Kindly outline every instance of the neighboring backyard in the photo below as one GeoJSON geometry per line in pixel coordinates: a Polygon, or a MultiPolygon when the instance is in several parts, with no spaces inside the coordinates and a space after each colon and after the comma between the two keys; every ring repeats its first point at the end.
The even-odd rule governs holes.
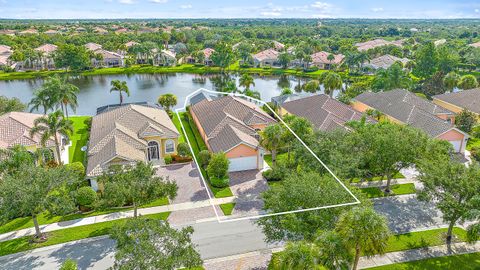
{"type": "Polygon", "coordinates": [[[86,146],[89,138],[89,134],[88,127],[86,122],[92,117],[89,116],[72,116],[68,118],[73,122],[74,133],[70,137],[71,142],[72,144],[69,149],[69,163],[76,162],[81,162],[85,164],[86,160],[85,155],[87,153],[81,150],[82,146],[86,146]]]}

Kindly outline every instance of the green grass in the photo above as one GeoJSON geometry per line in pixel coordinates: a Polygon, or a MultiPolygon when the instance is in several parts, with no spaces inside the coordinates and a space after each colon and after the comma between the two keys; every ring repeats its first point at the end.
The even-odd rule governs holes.
{"type": "MultiPolygon", "coordinates": [[[[179,113],[181,121],[185,129],[186,135],[192,146],[193,151],[196,157],[198,157],[198,153],[203,150],[208,150],[208,149],[199,132],[190,115],[189,112],[183,112],[179,113]]],[[[212,187],[208,180],[207,183],[215,198],[221,198],[233,196],[231,189],[229,187],[223,188],[212,187]]],[[[200,168],[201,173],[205,179],[208,179],[206,171],[202,168],[200,168]]]]}
{"type": "MultiPolygon", "coordinates": [[[[0,256],[11,254],[34,249],[47,246],[68,242],[82,239],[92,237],[100,236],[109,234],[111,229],[115,225],[119,225],[125,222],[124,218],[119,220],[110,221],[94,224],[81,226],[65,229],[54,231],[47,233],[47,241],[40,243],[31,243],[32,236],[27,236],[3,242],[0,242],[0,256]]],[[[166,220],[170,213],[168,212],[143,216],[148,218],[166,220]]]]}
{"type": "Polygon", "coordinates": [[[415,261],[403,263],[394,264],[371,268],[367,269],[374,270],[461,270],[469,270],[480,269],[480,253],[473,253],[469,254],[455,255],[426,259],[415,261]]]}
{"type": "MultiPolygon", "coordinates": [[[[128,211],[133,209],[133,207],[126,207],[122,208],[110,208],[110,209],[94,211],[86,213],[75,213],[64,216],[56,216],[50,215],[47,211],[37,216],[37,219],[40,225],[50,224],[53,223],[72,220],[89,217],[108,214],[118,212],[128,211]]],[[[11,220],[5,223],[0,226],[0,234],[23,229],[30,228],[34,226],[33,221],[30,217],[22,217],[11,220]]],[[[148,204],[143,205],[138,208],[156,207],[157,206],[168,205],[169,203],[168,198],[160,198],[148,204]]]]}
{"type": "MultiPolygon", "coordinates": [[[[286,162],[286,161],[288,157],[288,153],[280,153],[282,154],[277,154],[276,161],[279,162],[286,162]]],[[[271,154],[266,154],[265,156],[264,154],[264,159],[267,164],[271,167],[273,166],[272,163],[272,158],[271,154]]],[[[289,160],[293,160],[293,156],[289,157],[292,158],[289,160]]]]}
{"type": "MultiPolygon", "coordinates": [[[[408,183],[406,184],[399,184],[391,185],[391,192],[390,196],[395,195],[401,195],[417,193],[415,187],[413,183],[408,183]]],[[[384,193],[384,191],[378,187],[368,187],[366,188],[360,188],[359,190],[364,193],[366,194],[367,198],[375,198],[388,196],[384,193]]]]}
{"type": "Polygon", "coordinates": [[[81,152],[81,148],[86,145],[89,138],[89,133],[86,125],[84,121],[92,117],[89,116],[72,116],[68,118],[73,122],[74,133],[70,137],[72,144],[69,149],[69,163],[76,162],[80,162],[85,163],[85,152],[81,152]]]}
{"type": "MultiPolygon", "coordinates": [[[[389,238],[386,250],[386,252],[394,252],[412,249],[425,248],[425,247],[436,246],[445,244],[445,235],[448,229],[437,229],[403,234],[393,235],[389,238]]],[[[454,241],[458,242],[462,242],[466,241],[466,231],[460,228],[454,227],[453,231],[454,235],[454,241]]],[[[274,270],[279,268],[274,266],[278,264],[278,259],[281,252],[272,254],[272,259],[269,265],[268,269],[274,270]]],[[[374,269],[385,269],[383,268],[371,268],[374,269]]],[[[387,269],[398,269],[396,268],[384,268],[387,269]]],[[[420,269],[431,269],[429,268],[417,268],[420,269]]],[[[463,268],[457,268],[460,269],[465,269],[463,268]]]]}
{"type": "Polygon", "coordinates": [[[177,129],[180,133],[178,140],[179,143],[186,142],[180,122],[180,120],[175,112],[173,115],[172,121],[177,129]]]}
{"type": "MultiPolygon", "coordinates": [[[[387,180],[387,178],[386,177],[378,176],[374,176],[373,178],[369,179],[364,179],[367,181],[376,181],[387,180]]],[[[397,173],[393,175],[392,179],[401,179],[405,178],[405,176],[399,172],[397,172],[397,173]]],[[[354,178],[350,181],[353,183],[357,183],[361,182],[361,179],[359,178],[354,178]]]]}
{"type": "Polygon", "coordinates": [[[224,203],[226,204],[221,204],[219,205],[221,209],[224,214],[224,215],[228,216],[226,215],[231,215],[234,208],[236,204],[237,203],[224,203]]]}

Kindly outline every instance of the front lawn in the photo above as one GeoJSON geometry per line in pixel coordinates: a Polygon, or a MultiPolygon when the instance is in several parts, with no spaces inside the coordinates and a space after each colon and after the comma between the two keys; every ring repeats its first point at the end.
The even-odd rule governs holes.
{"type": "Polygon", "coordinates": [[[461,270],[471,270],[480,269],[480,253],[470,253],[472,254],[453,255],[441,257],[425,259],[421,260],[402,263],[388,265],[377,267],[369,268],[367,269],[374,270],[461,270]]]}
{"type": "Polygon", "coordinates": [[[231,215],[236,204],[237,203],[224,203],[226,204],[221,204],[219,205],[221,209],[224,214],[224,215],[228,216],[226,215],[231,215]]]}
{"type": "MultiPolygon", "coordinates": [[[[388,179],[384,176],[385,177],[379,176],[375,176],[369,179],[365,179],[365,181],[377,181],[386,180],[388,179]]],[[[392,179],[401,179],[405,178],[405,176],[399,172],[397,172],[397,173],[393,175],[392,179]]],[[[358,183],[362,181],[362,179],[358,178],[354,178],[350,181],[353,183],[358,183]]]]}
{"type": "MultiPolygon", "coordinates": [[[[200,134],[188,111],[179,113],[181,122],[185,129],[186,134],[194,152],[194,156],[198,157],[198,153],[203,150],[208,150],[208,149],[200,134]]],[[[209,181],[207,183],[215,198],[220,198],[229,197],[234,195],[229,187],[223,188],[216,188],[211,185],[209,181]]],[[[199,166],[201,172],[204,178],[208,179],[207,174],[205,170],[199,166]]]]}
{"type": "MultiPolygon", "coordinates": [[[[388,196],[398,195],[412,194],[416,193],[415,185],[412,183],[408,183],[404,184],[397,184],[391,185],[391,192],[388,196]]],[[[368,187],[366,188],[359,188],[360,191],[366,194],[367,198],[373,198],[384,197],[388,195],[384,192],[383,188],[385,187],[378,188],[380,187],[368,187]]]]}
{"type": "MultiPolygon", "coordinates": [[[[128,211],[133,209],[133,207],[127,207],[123,208],[112,208],[103,210],[99,210],[85,213],[75,213],[64,216],[52,216],[47,211],[37,216],[37,219],[40,225],[50,224],[53,223],[78,219],[83,218],[95,216],[108,214],[118,212],[128,211]]],[[[22,217],[11,220],[0,226],[0,234],[23,229],[34,227],[33,221],[31,217],[22,217]]],[[[167,198],[160,198],[148,204],[143,205],[138,208],[145,208],[166,205],[170,204],[167,198]]]]}
{"type": "MultiPolygon", "coordinates": [[[[441,245],[446,244],[445,235],[448,229],[445,228],[441,229],[437,229],[424,231],[414,232],[403,234],[393,235],[389,238],[386,250],[387,253],[412,249],[415,249],[428,247],[441,245]]],[[[454,236],[454,241],[458,242],[462,242],[466,241],[466,230],[456,227],[455,226],[453,230],[454,236]]],[[[268,269],[273,270],[280,269],[276,267],[279,256],[281,252],[272,254],[272,259],[270,262],[268,269]]],[[[383,268],[370,268],[373,269],[385,269],[383,268]]],[[[398,269],[396,268],[384,268],[387,269],[398,269]]],[[[431,269],[429,268],[417,268],[420,269],[431,269]]],[[[462,267],[457,269],[463,269],[462,267]]],[[[470,269],[476,269],[475,267],[470,269]]]]}
{"type": "MultiPolygon", "coordinates": [[[[93,237],[105,235],[109,234],[111,229],[114,225],[118,225],[124,223],[126,219],[116,220],[93,224],[75,227],[49,232],[47,234],[48,240],[42,243],[31,243],[32,236],[27,236],[11,240],[0,242],[0,256],[11,254],[43,247],[68,242],[93,237]]],[[[143,216],[147,218],[166,220],[171,212],[162,213],[143,216]]]]}
{"type": "Polygon", "coordinates": [[[73,122],[73,126],[74,132],[70,137],[71,143],[69,150],[69,163],[76,162],[81,162],[85,164],[85,156],[86,152],[81,151],[82,146],[86,146],[89,138],[89,132],[85,123],[85,121],[91,118],[90,116],[72,116],[68,118],[73,122]]]}

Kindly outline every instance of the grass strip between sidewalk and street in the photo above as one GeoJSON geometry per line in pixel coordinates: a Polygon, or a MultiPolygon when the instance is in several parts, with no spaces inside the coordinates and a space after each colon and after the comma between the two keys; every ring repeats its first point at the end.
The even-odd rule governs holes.
{"type": "MultiPolygon", "coordinates": [[[[389,238],[386,250],[386,253],[392,252],[403,251],[412,249],[416,249],[429,247],[442,245],[446,243],[446,236],[447,228],[443,228],[439,229],[435,229],[423,231],[413,232],[402,234],[393,235],[389,238]]],[[[467,233],[463,228],[454,227],[453,232],[453,242],[465,242],[467,237],[467,233]]],[[[272,259],[269,265],[268,269],[273,270],[280,269],[275,265],[278,265],[278,259],[281,253],[281,252],[272,254],[272,259]]],[[[390,269],[395,269],[393,268],[387,268],[390,269]]]]}
{"type": "MultiPolygon", "coordinates": [[[[179,112],[180,120],[185,128],[186,135],[190,142],[193,150],[196,157],[198,157],[198,153],[203,150],[208,150],[207,146],[201,137],[200,133],[197,128],[193,122],[189,113],[187,112],[179,112]]],[[[199,166],[199,168],[203,176],[207,183],[215,198],[222,198],[234,196],[230,188],[231,187],[219,188],[213,187],[208,180],[207,174],[205,170],[199,166]]]]}
{"type": "Polygon", "coordinates": [[[377,198],[390,196],[401,195],[412,194],[416,193],[415,185],[412,183],[408,183],[404,184],[397,184],[391,185],[390,191],[391,190],[390,194],[386,194],[383,189],[385,187],[373,187],[359,188],[359,191],[363,192],[367,197],[368,198],[377,198]]]}
{"type": "Polygon", "coordinates": [[[370,270],[471,270],[480,269],[480,253],[472,253],[468,254],[453,255],[440,257],[431,258],[420,260],[402,263],[392,264],[378,267],[368,268],[370,270]]]}
{"type": "MultiPolygon", "coordinates": [[[[2,242],[0,242],[0,256],[26,251],[42,247],[54,245],[87,238],[100,236],[109,234],[112,227],[124,223],[127,219],[116,220],[81,226],[58,230],[46,233],[47,237],[47,241],[40,243],[31,243],[32,236],[27,236],[2,242]]],[[[146,215],[141,218],[144,218],[166,220],[171,212],[165,212],[156,214],[146,215]]]]}

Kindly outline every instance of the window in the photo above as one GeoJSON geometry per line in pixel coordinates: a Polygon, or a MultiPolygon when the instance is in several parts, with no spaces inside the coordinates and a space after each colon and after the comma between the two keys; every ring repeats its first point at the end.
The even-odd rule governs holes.
{"type": "Polygon", "coordinates": [[[165,143],[165,152],[168,153],[173,153],[175,150],[175,144],[173,140],[167,140],[165,143]]]}
{"type": "Polygon", "coordinates": [[[147,147],[148,153],[148,159],[149,161],[154,160],[158,160],[159,158],[159,146],[157,142],[155,141],[151,141],[149,142],[148,143],[148,149],[147,147]]]}

